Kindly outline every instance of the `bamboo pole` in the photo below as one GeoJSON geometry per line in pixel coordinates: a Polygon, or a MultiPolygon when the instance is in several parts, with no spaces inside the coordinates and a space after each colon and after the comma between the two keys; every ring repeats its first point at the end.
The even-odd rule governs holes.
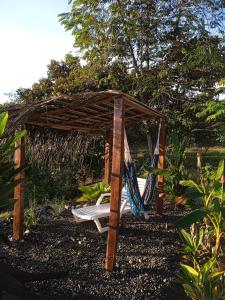
{"type": "MultiPolygon", "coordinates": [[[[160,169],[164,169],[165,165],[165,118],[161,119],[161,124],[159,142],[159,155],[158,168],[160,169]]],[[[161,215],[163,212],[163,204],[164,186],[164,176],[160,175],[158,175],[158,195],[156,205],[156,214],[157,214],[161,215]]]]}
{"type": "Polygon", "coordinates": [[[105,160],[104,177],[104,181],[106,184],[110,184],[110,180],[111,174],[110,169],[111,161],[112,143],[112,133],[111,131],[107,131],[105,141],[105,160]]]}
{"type": "Polygon", "coordinates": [[[105,269],[109,271],[113,270],[116,260],[116,256],[118,240],[118,235],[120,215],[121,192],[122,188],[122,172],[124,156],[124,100],[122,97],[114,98],[114,110],[113,133],[113,142],[112,165],[111,190],[110,208],[109,225],[109,229],[108,234],[106,255],[105,264],[105,269]]]}
{"type": "MultiPolygon", "coordinates": [[[[19,184],[14,188],[14,198],[16,201],[14,205],[13,230],[13,237],[15,240],[19,240],[23,237],[24,209],[24,182],[23,182],[19,184]]],[[[15,168],[20,168],[24,166],[25,162],[25,139],[23,136],[20,141],[16,143],[16,149],[14,154],[14,158],[15,168]]],[[[25,177],[24,172],[21,172],[15,176],[15,180],[22,179],[25,177]]]]}

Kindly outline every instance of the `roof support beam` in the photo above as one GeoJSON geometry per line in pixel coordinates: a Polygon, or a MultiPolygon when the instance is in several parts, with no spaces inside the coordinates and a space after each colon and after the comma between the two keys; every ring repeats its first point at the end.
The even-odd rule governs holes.
{"type": "Polygon", "coordinates": [[[105,264],[105,269],[109,271],[113,270],[116,260],[116,256],[118,240],[118,236],[120,215],[121,194],[122,188],[122,173],[124,157],[124,97],[116,97],[114,100],[114,110],[113,133],[113,144],[112,165],[111,188],[110,209],[109,226],[106,255],[105,264]]]}

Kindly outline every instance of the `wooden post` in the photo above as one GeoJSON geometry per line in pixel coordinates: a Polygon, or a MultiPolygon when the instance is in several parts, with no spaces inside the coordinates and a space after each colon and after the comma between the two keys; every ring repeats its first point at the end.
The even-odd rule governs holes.
{"type": "Polygon", "coordinates": [[[105,150],[105,162],[104,177],[104,181],[106,184],[110,184],[110,179],[111,175],[110,168],[111,159],[112,145],[112,133],[111,131],[107,131],[106,135],[105,150]]]}
{"type": "Polygon", "coordinates": [[[111,191],[110,206],[109,227],[107,243],[106,257],[105,262],[105,269],[109,271],[113,270],[116,260],[116,256],[118,239],[118,235],[120,215],[121,192],[122,188],[122,176],[124,157],[124,100],[121,96],[114,99],[114,114],[113,137],[112,174],[111,181],[111,191]]]}
{"type": "Polygon", "coordinates": [[[197,152],[197,173],[199,174],[201,170],[202,166],[202,156],[203,154],[201,150],[197,152]]]}
{"type": "MultiPolygon", "coordinates": [[[[161,119],[161,124],[159,142],[159,155],[158,168],[160,169],[164,169],[165,163],[165,119],[161,119]]],[[[164,188],[163,190],[164,182],[164,176],[160,175],[158,175],[158,195],[156,205],[156,214],[157,214],[161,215],[163,212],[163,198],[164,188]]]]}
{"type": "MultiPolygon", "coordinates": [[[[24,184],[23,182],[19,184],[14,188],[14,197],[16,201],[14,205],[13,230],[13,238],[16,240],[20,240],[23,236],[24,211],[24,184]]],[[[25,160],[25,139],[23,136],[19,142],[17,142],[16,147],[18,147],[15,151],[14,158],[15,168],[19,168],[24,166],[25,160]]],[[[24,172],[20,172],[22,173],[17,174],[15,178],[16,180],[19,179],[24,178],[24,172]]]]}

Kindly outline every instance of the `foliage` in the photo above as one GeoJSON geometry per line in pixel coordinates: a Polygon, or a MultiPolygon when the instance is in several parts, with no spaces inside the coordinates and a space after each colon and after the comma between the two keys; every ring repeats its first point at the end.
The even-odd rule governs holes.
{"type": "Polygon", "coordinates": [[[221,160],[216,170],[205,170],[200,176],[199,183],[192,180],[181,181],[180,184],[186,187],[185,196],[192,200],[197,208],[192,211],[176,222],[175,226],[179,228],[181,236],[185,244],[183,252],[183,258],[186,263],[181,265],[180,279],[187,294],[192,299],[224,299],[225,293],[224,285],[225,281],[225,272],[223,266],[221,270],[220,260],[224,259],[225,250],[222,241],[225,230],[225,195],[224,190],[225,176],[225,165],[224,160],[221,160]],[[184,228],[191,226],[191,230],[189,234],[184,228]],[[204,172],[207,172],[207,176],[205,176],[204,172]]]}
{"type": "Polygon", "coordinates": [[[18,179],[14,180],[16,175],[22,171],[21,167],[15,170],[13,162],[13,156],[15,149],[15,144],[26,134],[25,130],[19,132],[14,136],[7,138],[4,137],[5,128],[7,123],[8,117],[8,112],[0,114],[0,193],[1,197],[0,202],[0,206],[4,206],[9,204],[13,199],[12,193],[15,186],[19,184],[23,179],[18,179]]]}
{"type": "Polygon", "coordinates": [[[174,201],[178,197],[182,196],[184,192],[184,186],[180,185],[180,181],[188,177],[184,164],[185,151],[187,144],[187,139],[180,137],[177,132],[172,132],[170,138],[170,149],[167,149],[167,153],[170,155],[166,155],[166,168],[163,170],[151,168],[152,173],[163,175],[165,178],[165,191],[169,199],[174,201]]]}
{"type": "MultiPolygon", "coordinates": [[[[66,30],[70,30],[74,37],[75,45],[80,51],[89,69],[99,71],[99,65],[103,75],[97,83],[97,87],[106,88],[115,88],[131,94],[139,99],[159,109],[163,109],[168,118],[168,125],[169,129],[179,128],[180,132],[203,143],[205,139],[194,130],[205,131],[201,119],[196,118],[196,107],[203,105],[208,98],[215,99],[221,91],[215,88],[215,84],[225,77],[224,71],[225,57],[222,37],[223,27],[223,15],[224,1],[182,1],[178,0],[172,1],[163,0],[157,1],[134,1],[130,0],[124,1],[97,1],[75,0],[70,2],[70,11],[59,15],[60,19],[66,30]]],[[[214,138],[212,129],[208,126],[210,136],[214,138]]],[[[217,127],[218,131],[221,132],[221,128],[217,127]]]]}
{"type": "MultiPolygon", "coordinates": [[[[200,1],[182,1],[178,0],[172,1],[163,0],[157,1],[132,1],[103,0],[99,1],[76,0],[70,1],[70,10],[58,16],[65,29],[71,31],[74,37],[75,45],[79,51],[79,57],[68,53],[62,61],[51,60],[48,66],[48,78],[42,78],[29,89],[19,89],[14,100],[22,102],[36,102],[58,94],[71,94],[84,91],[95,91],[107,89],[115,89],[127,92],[142,101],[164,112],[168,117],[167,126],[169,130],[178,129],[181,134],[193,139],[198,143],[205,143],[206,139],[203,118],[196,118],[200,106],[210,99],[216,99],[222,91],[215,87],[215,83],[220,82],[225,77],[225,56],[222,37],[223,31],[223,1],[212,1],[208,0],[200,1]]],[[[213,143],[217,137],[216,131],[221,132],[221,126],[216,126],[214,131],[209,125],[206,129],[213,143]]]]}
{"type": "Polygon", "coordinates": [[[28,208],[27,207],[24,211],[24,224],[26,228],[27,229],[31,229],[29,228],[33,225],[36,225],[39,219],[38,214],[36,209],[32,207],[28,208]]]}
{"type": "Polygon", "coordinates": [[[172,199],[173,199],[182,195],[184,190],[180,183],[181,180],[187,178],[187,173],[184,166],[185,149],[186,149],[188,143],[186,138],[181,138],[176,132],[172,132],[171,137],[171,147],[170,156],[166,156],[167,168],[167,170],[169,170],[168,174],[166,176],[166,188],[165,190],[172,199]]]}
{"type": "MultiPolygon", "coordinates": [[[[219,129],[224,127],[225,117],[225,100],[221,101],[220,99],[210,99],[212,100],[208,101],[202,105],[202,109],[197,115],[198,117],[202,117],[206,118],[206,124],[208,123],[214,130],[214,131],[217,136],[217,140],[221,142],[225,142],[225,137],[224,130],[220,131],[222,130],[219,129]]],[[[220,88],[220,92],[224,92],[224,87],[220,88]]],[[[224,85],[225,81],[224,79],[221,84],[224,85]]]]}
{"type": "Polygon", "coordinates": [[[59,199],[55,199],[55,200],[49,202],[49,205],[52,209],[55,216],[59,216],[61,214],[65,207],[65,201],[63,201],[59,199]]]}
{"type": "Polygon", "coordinates": [[[216,266],[216,262],[215,258],[211,258],[201,267],[194,268],[190,266],[185,264],[181,264],[181,270],[179,276],[181,281],[184,282],[183,286],[186,293],[191,299],[196,300],[220,300],[224,299],[225,295],[225,271],[218,270],[216,266]]]}
{"type": "Polygon", "coordinates": [[[90,204],[96,201],[101,194],[105,193],[109,193],[111,188],[110,187],[109,185],[104,183],[105,182],[100,182],[93,185],[85,186],[80,186],[79,189],[83,194],[82,195],[80,198],[76,199],[76,202],[86,202],[90,204]]]}

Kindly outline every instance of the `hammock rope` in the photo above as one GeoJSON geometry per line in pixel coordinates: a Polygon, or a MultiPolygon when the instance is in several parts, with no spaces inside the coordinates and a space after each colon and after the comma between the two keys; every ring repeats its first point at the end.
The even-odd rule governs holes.
{"type": "MultiPolygon", "coordinates": [[[[139,190],[137,178],[135,165],[131,157],[129,146],[126,133],[125,131],[124,138],[124,175],[125,185],[128,196],[129,201],[133,215],[138,216],[146,213],[149,209],[149,205],[155,203],[157,194],[157,176],[150,172],[149,172],[147,176],[143,194],[141,195],[139,190]]],[[[153,158],[149,160],[150,167],[156,168],[158,164],[159,150],[159,140],[160,134],[161,124],[160,122],[159,126],[156,146],[154,152],[153,158]]]]}

